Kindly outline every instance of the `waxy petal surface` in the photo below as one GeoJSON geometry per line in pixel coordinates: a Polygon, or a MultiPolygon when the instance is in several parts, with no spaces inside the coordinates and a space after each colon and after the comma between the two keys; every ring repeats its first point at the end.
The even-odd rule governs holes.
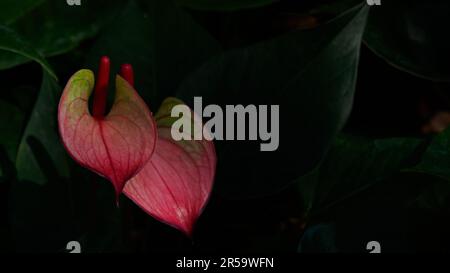
{"type": "Polygon", "coordinates": [[[131,85],[118,75],[116,79],[116,91],[114,103],[108,115],[101,118],[94,118],[89,112],[88,101],[94,87],[94,73],[89,70],[81,70],[70,78],[65,88],[60,101],[58,113],[59,130],[64,144],[70,155],[80,164],[106,178],[112,182],[117,196],[121,193],[125,183],[139,172],[145,165],[153,154],[156,142],[156,126],[151,113],[146,105],[131,85]]]}
{"type": "MultiPolygon", "coordinates": [[[[155,218],[178,229],[191,237],[194,224],[202,212],[209,198],[213,184],[216,166],[216,156],[213,141],[204,140],[188,140],[176,141],[172,139],[170,124],[167,119],[170,115],[170,111],[173,106],[174,99],[168,99],[163,104],[156,117],[162,117],[158,130],[159,136],[154,155],[142,171],[128,182],[124,189],[125,194],[146,212],[155,218]],[[160,112],[168,111],[169,115],[160,112]],[[168,103],[172,103],[173,105],[168,107],[168,103]]],[[[179,105],[183,103],[176,100],[179,105]]],[[[202,122],[198,118],[196,122],[202,122]]]]}

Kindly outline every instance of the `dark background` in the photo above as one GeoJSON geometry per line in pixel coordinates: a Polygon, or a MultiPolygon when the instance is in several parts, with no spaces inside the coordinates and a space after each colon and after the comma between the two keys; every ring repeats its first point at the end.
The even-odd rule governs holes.
{"type": "Polygon", "coordinates": [[[449,250],[450,132],[445,129],[450,122],[448,17],[450,6],[446,1],[382,1],[382,5],[368,8],[365,1],[337,0],[245,1],[223,0],[213,4],[201,0],[177,1],[178,6],[169,1],[82,1],[82,5],[70,7],[63,1],[1,1],[4,8],[0,13],[0,129],[0,252],[65,252],[67,241],[80,240],[83,252],[290,252],[367,252],[366,245],[369,241],[380,241],[383,252],[445,252],[449,250]],[[136,89],[155,112],[165,97],[176,96],[191,104],[195,95],[201,95],[205,103],[228,104],[280,104],[280,150],[261,154],[258,142],[216,142],[218,164],[215,185],[210,201],[198,222],[192,239],[187,238],[180,232],[151,218],[125,197],[121,197],[119,209],[115,207],[113,190],[109,182],[76,165],[63,150],[56,129],[56,108],[62,88],[73,73],[82,68],[97,69],[97,62],[102,55],[110,56],[116,72],[120,63],[129,62],[136,68],[136,89]]]}

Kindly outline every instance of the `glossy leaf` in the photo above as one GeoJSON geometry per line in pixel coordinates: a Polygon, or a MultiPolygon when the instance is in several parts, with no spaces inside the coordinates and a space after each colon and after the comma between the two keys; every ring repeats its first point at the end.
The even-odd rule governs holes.
{"type": "Polygon", "coordinates": [[[394,66],[402,70],[417,76],[438,81],[450,81],[450,69],[448,65],[450,58],[450,54],[448,50],[450,46],[449,39],[444,33],[447,33],[449,22],[450,7],[446,1],[420,1],[398,0],[396,1],[387,1],[381,6],[372,8],[370,14],[367,28],[364,39],[369,47],[378,55],[394,66]]]}
{"type": "Polygon", "coordinates": [[[329,22],[315,29],[304,31],[294,31],[276,38],[240,49],[232,50],[212,59],[190,75],[181,85],[177,96],[189,104],[193,102],[193,96],[202,96],[204,105],[216,104],[225,109],[225,105],[279,105],[280,113],[279,133],[280,137],[278,150],[271,152],[260,152],[260,141],[217,141],[218,156],[223,164],[219,165],[218,172],[217,188],[220,193],[233,198],[266,195],[277,193],[288,185],[295,179],[313,169],[323,157],[334,137],[346,122],[352,107],[362,36],[368,11],[367,7],[358,4],[347,9],[329,22]],[[226,166],[226,170],[219,167],[226,166]]]}
{"type": "MultiPolygon", "coordinates": [[[[69,51],[75,48],[83,41],[96,35],[102,27],[110,22],[121,9],[124,1],[116,0],[107,0],[85,1],[79,6],[69,6],[65,0],[61,1],[55,1],[45,1],[39,5],[38,1],[26,15],[14,21],[7,26],[18,33],[32,44],[37,52],[46,57],[58,55],[69,51]]],[[[22,56],[0,53],[0,69],[7,69],[30,61],[29,59],[22,56]]],[[[22,1],[11,1],[11,3],[7,3],[9,9],[14,9],[14,7],[22,7],[22,1]]],[[[24,7],[23,13],[26,11],[26,7],[24,7]]]]}
{"type": "MultiPolygon", "coordinates": [[[[159,136],[154,155],[142,171],[128,182],[123,190],[125,194],[146,212],[157,219],[178,229],[191,237],[194,224],[201,213],[209,198],[212,188],[216,164],[216,159],[213,142],[205,140],[200,141],[192,140],[185,140],[177,142],[172,139],[170,127],[160,126],[158,130],[159,136]]],[[[162,111],[169,109],[163,104],[162,111]]],[[[164,104],[174,105],[169,100],[164,104]]],[[[167,116],[160,112],[159,116],[167,116]]]]}
{"type": "Polygon", "coordinates": [[[114,103],[108,115],[103,118],[94,118],[90,113],[88,107],[88,101],[94,86],[94,76],[91,70],[79,70],[68,82],[61,98],[58,113],[59,129],[64,145],[71,156],[81,165],[105,177],[113,183],[117,196],[120,194],[126,182],[141,170],[153,153],[156,141],[156,128],[151,114],[146,105],[131,85],[130,85],[120,76],[116,76],[116,91],[114,103]]]}
{"type": "MultiPolygon", "coordinates": [[[[56,78],[56,76],[47,62],[41,54],[30,46],[31,45],[10,28],[0,25],[0,54],[4,53],[15,58],[20,55],[22,59],[29,60],[33,60],[40,64],[49,74],[56,78]]],[[[8,62],[7,58],[0,58],[0,69],[4,67],[8,62]]]]}

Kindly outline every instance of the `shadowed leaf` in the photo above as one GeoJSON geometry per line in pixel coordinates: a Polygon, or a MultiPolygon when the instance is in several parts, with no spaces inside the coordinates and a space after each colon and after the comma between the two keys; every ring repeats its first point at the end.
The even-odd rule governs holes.
{"type": "Polygon", "coordinates": [[[300,191],[307,205],[308,209],[316,210],[336,204],[371,187],[375,184],[407,167],[408,161],[414,154],[421,144],[421,139],[369,139],[347,136],[340,136],[335,141],[326,158],[317,169],[310,174],[301,178],[298,180],[300,191]]]}
{"type": "Polygon", "coordinates": [[[31,136],[40,141],[45,149],[52,159],[58,172],[60,177],[68,177],[68,171],[67,158],[57,132],[57,124],[56,120],[57,112],[57,104],[60,93],[60,88],[57,84],[54,79],[45,72],[44,73],[41,89],[30,116],[26,123],[26,126],[22,136],[17,155],[16,162],[16,166],[19,180],[24,180],[31,181],[38,184],[44,184],[49,181],[45,176],[39,165],[39,159],[34,155],[28,142],[31,136]]]}
{"type": "MultiPolygon", "coordinates": [[[[6,10],[19,8],[24,12],[28,11],[25,16],[22,16],[7,26],[18,33],[33,45],[34,49],[42,55],[46,57],[58,55],[69,51],[75,48],[84,40],[93,37],[106,24],[111,21],[120,10],[124,1],[118,0],[110,0],[82,1],[81,6],[71,6],[64,0],[34,1],[32,11],[25,8],[32,4],[24,3],[22,1],[7,1],[11,3],[6,3],[6,10]]],[[[23,56],[0,52],[0,69],[6,69],[31,61],[23,56]]]]}
{"type": "Polygon", "coordinates": [[[386,1],[381,6],[372,8],[370,14],[367,28],[364,39],[369,47],[378,55],[394,66],[402,70],[417,76],[438,81],[450,81],[450,69],[448,64],[450,59],[450,54],[448,49],[450,46],[449,40],[446,34],[448,31],[450,8],[447,1],[438,1],[399,0],[395,1],[386,1]]]}
{"type": "MultiPolygon", "coordinates": [[[[216,144],[218,156],[224,164],[218,165],[217,188],[221,194],[234,198],[267,195],[276,193],[291,183],[295,178],[308,172],[315,167],[325,154],[334,137],[347,121],[353,101],[361,41],[367,15],[369,9],[361,4],[349,8],[329,22],[312,30],[304,31],[294,31],[271,40],[240,49],[232,50],[212,59],[190,75],[181,85],[177,96],[192,105],[193,96],[202,96],[204,105],[216,104],[225,109],[225,105],[279,105],[280,118],[278,125],[280,129],[279,134],[274,129],[272,136],[274,142],[279,135],[279,148],[274,152],[260,152],[260,142],[252,141],[218,141],[216,144]]],[[[227,124],[232,124],[233,120],[226,119],[227,124]]],[[[266,120],[271,120],[271,114],[266,120]]]]}
{"type": "MultiPolygon", "coordinates": [[[[24,39],[11,29],[7,27],[0,25],[0,55],[6,52],[7,56],[11,56],[15,57],[20,56],[26,60],[33,60],[39,63],[50,75],[56,79],[56,76],[47,62],[41,54],[32,47],[29,42],[25,41],[24,39]]],[[[7,58],[2,57],[0,60],[0,69],[4,67],[8,62],[7,58]]]]}

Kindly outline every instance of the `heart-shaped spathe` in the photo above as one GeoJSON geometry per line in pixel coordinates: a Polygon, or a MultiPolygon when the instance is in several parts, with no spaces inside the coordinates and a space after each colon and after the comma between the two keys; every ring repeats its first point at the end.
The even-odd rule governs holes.
{"type": "MultiPolygon", "coordinates": [[[[185,105],[180,101],[173,98],[167,98],[156,115],[159,135],[154,154],[143,170],[128,182],[123,190],[125,194],[146,212],[155,218],[178,229],[191,236],[195,222],[202,212],[210,196],[212,189],[216,167],[216,155],[213,142],[205,139],[201,140],[188,140],[174,141],[171,135],[171,125],[175,119],[170,117],[171,108],[177,105],[185,105]]],[[[198,117],[192,122],[202,122],[198,117]]],[[[196,114],[191,111],[192,117],[196,114]]],[[[195,128],[203,128],[199,126],[195,128]]]]}
{"type": "MultiPolygon", "coordinates": [[[[116,90],[114,103],[108,115],[104,116],[100,115],[94,116],[90,114],[88,101],[94,87],[94,73],[89,70],[80,70],[71,77],[64,90],[60,102],[58,112],[59,131],[66,149],[73,158],[81,165],[95,172],[111,181],[114,186],[117,197],[121,193],[126,182],[138,173],[148,161],[152,155],[156,144],[156,126],[151,113],[145,103],[130,84],[120,76],[116,76],[116,90]]],[[[102,103],[106,104],[106,98],[102,103]]]]}

